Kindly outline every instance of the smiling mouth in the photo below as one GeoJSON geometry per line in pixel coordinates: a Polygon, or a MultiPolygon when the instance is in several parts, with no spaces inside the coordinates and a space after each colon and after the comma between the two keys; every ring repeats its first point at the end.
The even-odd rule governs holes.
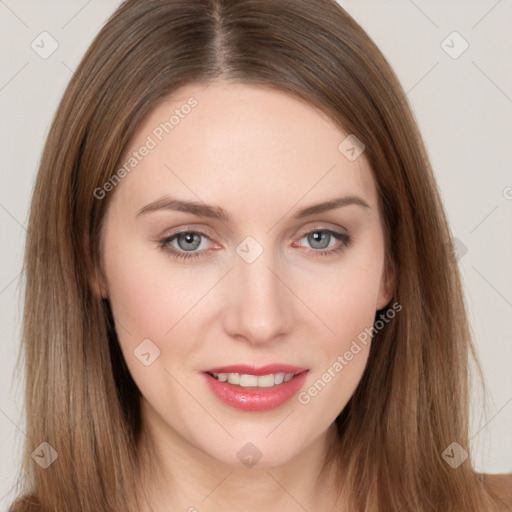
{"type": "Polygon", "coordinates": [[[299,390],[303,385],[309,373],[308,368],[279,363],[262,366],[257,366],[245,364],[237,364],[206,369],[201,372],[210,391],[220,400],[229,406],[247,412],[267,411],[278,407],[289,401],[299,390]]]}
{"type": "Polygon", "coordinates": [[[277,386],[289,381],[296,375],[303,372],[293,373],[282,373],[284,372],[255,376],[257,375],[234,373],[221,373],[205,372],[210,376],[221,382],[226,382],[230,384],[242,387],[252,387],[267,388],[277,386]]]}

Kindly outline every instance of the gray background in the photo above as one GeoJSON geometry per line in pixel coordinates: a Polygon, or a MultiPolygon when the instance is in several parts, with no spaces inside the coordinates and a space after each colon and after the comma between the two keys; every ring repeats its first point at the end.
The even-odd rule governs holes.
{"type": "MultiPolygon", "coordinates": [[[[481,394],[475,388],[472,397],[471,447],[473,451],[473,465],[478,471],[496,473],[512,471],[512,334],[512,273],[511,269],[512,181],[511,165],[512,121],[512,30],[512,0],[435,1],[419,0],[343,0],[339,1],[370,34],[394,67],[405,89],[424,137],[448,213],[453,235],[457,238],[459,264],[462,272],[471,322],[488,389],[487,408],[482,407],[481,394]],[[470,47],[459,55],[466,44],[470,47]]],[[[2,328],[0,370],[0,512],[10,503],[23,437],[23,386],[14,370],[19,340],[23,285],[20,272],[29,202],[42,147],[57,104],[83,53],[110,14],[119,4],[119,0],[0,0],[0,72],[1,150],[0,223],[1,229],[0,314],[2,328]],[[59,45],[54,53],[44,59],[30,46],[34,40],[43,52],[51,48],[49,36],[39,36],[46,30],[59,45]]]]}

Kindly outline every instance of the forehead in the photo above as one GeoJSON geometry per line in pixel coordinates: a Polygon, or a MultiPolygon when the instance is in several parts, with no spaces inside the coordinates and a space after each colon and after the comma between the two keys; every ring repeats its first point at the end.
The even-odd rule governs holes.
{"type": "Polygon", "coordinates": [[[304,197],[306,202],[333,197],[341,192],[363,195],[371,202],[376,202],[376,192],[372,174],[363,154],[351,162],[338,147],[349,134],[341,130],[324,114],[305,102],[291,95],[265,87],[222,82],[217,82],[207,86],[203,84],[190,84],[179,89],[154,108],[141,124],[126,150],[121,164],[131,162],[133,167],[116,191],[134,203],[153,200],[159,195],[167,193],[205,202],[240,204],[246,201],[255,207],[253,211],[280,202],[290,206],[304,197]]]}

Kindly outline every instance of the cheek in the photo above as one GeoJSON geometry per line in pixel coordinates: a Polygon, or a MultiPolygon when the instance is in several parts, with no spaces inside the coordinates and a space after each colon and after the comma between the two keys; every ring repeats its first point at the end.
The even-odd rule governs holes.
{"type": "Polygon", "coordinates": [[[346,350],[352,340],[365,329],[373,325],[381,283],[382,261],[380,247],[376,246],[372,248],[350,254],[343,263],[336,267],[327,268],[324,273],[317,273],[301,282],[308,305],[322,322],[323,339],[329,352],[333,350],[346,350]]]}
{"type": "Polygon", "coordinates": [[[342,280],[333,282],[328,293],[319,298],[318,316],[322,318],[329,327],[324,329],[325,334],[317,338],[316,355],[316,364],[303,389],[297,397],[299,404],[304,407],[308,415],[322,419],[326,426],[333,422],[344,408],[357,388],[365,369],[371,345],[371,331],[375,316],[375,285],[354,278],[353,280],[342,280]]]}
{"type": "Polygon", "coordinates": [[[366,246],[364,251],[351,254],[334,272],[330,268],[323,277],[317,273],[315,277],[302,282],[308,298],[308,305],[322,322],[318,327],[323,335],[317,335],[317,363],[302,392],[298,396],[299,403],[307,408],[308,412],[324,418],[327,424],[335,419],[347,403],[357,387],[365,369],[371,344],[371,330],[374,323],[382,269],[383,251],[377,243],[374,247],[366,246]]]}
{"type": "Polygon", "coordinates": [[[327,296],[322,300],[326,301],[325,308],[320,310],[332,332],[327,332],[322,338],[320,363],[314,373],[313,378],[321,381],[317,386],[318,390],[323,390],[322,384],[331,389],[327,394],[334,393],[335,397],[330,398],[335,409],[340,410],[346,403],[355,389],[363,373],[368,356],[371,342],[371,330],[375,316],[375,295],[372,291],[371,286],[365,288],[360,281],[353,286],[344,280],[345,288],[341,293],[338,289],[337,299],[327,296]]]}
{"type": "Polygon", "coordinates": [[[120,342],[125,350],[132,350],[147,338],[153,340],[159,345],[164,338],[172,337],[171,331],[202,297],[208,289],[208,279],[204,280],[202,276],[189,270],[177,269],[169,264],[166,254],[159,249],[156,243],[149,249],[146,241],[116,243],[120,241],[112,237],[105,249],[105,264],[108,281],[109,298],[116,323],[116,328],[120,342]]]}
{"type": "Polygon", "coordinates": [[[191,320],[196,312],[201,313],[200,301],[211,286],[213,276],[204,276],[197,272],[171,267],[165,253],[156,248],[148,250],[148,244],[127,243],[121,248],[113,237],[105,248],[105,264],[108,281],[109,297],[114,317],[119,343],[129,370],[143,396],[160,405],[157,409],[164,410],[169,406],[168,400],[176,400],[183,395],[182,386],[188,387],[187,378],[191,376],[184,372],[179,372],[179,384],[170,376],[186,361],[191,363],[196,352],[200,351],[198,337],[194,335],[195,325],[191,320]],[[116,247],[120,250],[108,250],[116,247]]]}

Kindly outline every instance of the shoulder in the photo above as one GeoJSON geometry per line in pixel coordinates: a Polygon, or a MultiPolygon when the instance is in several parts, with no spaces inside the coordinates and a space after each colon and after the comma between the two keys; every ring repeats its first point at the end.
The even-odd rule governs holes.
{"type": "Polygon", "coordinates": [[[499,497],[499,498],[507,507],[512,508],[512,473],[508,473],[504,474],[479,474],[486,488],[499,497]]]}

